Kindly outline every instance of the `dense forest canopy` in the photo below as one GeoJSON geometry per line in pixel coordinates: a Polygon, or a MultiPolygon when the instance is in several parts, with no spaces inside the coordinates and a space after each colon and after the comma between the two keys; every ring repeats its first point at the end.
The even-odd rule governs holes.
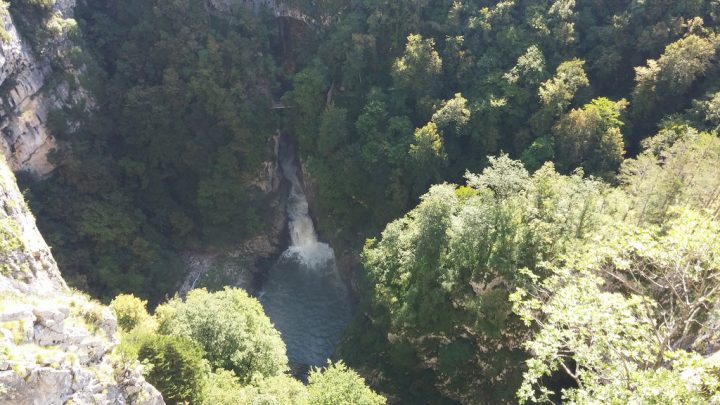
{"type": "Polygon", "coordinates": [[[611,187],[601,181],[559,174],[549,162],[531,176],[520,163],[504,157],[493,159],[481,175],[467,174],[467,187],[435,185],[414,210],[386,228],[380,241],[371,240],[364,249],[364,262],[372,282],[376,321],[395,336],[395,344],[408,344],[422,363],[436,362],[437,381],[453,397],[465,403],[513,402],[518,386],[520,400],[552,398],[559,382],[548,382],[547,377],[566,373],[572,379],[562,397],[583,404],[605,398],[614,403],[675,403],[679,400],[702,403],[717,394],[716,389],[685,384],[681,375],[691,368],[707,374],[702,383],[717,387],[716,363],[705,364],[699,354],[715,351],[720,238],[718,218],[720,181],[712,165],[720,164],[720,141],[715,134],[701,133],[686,125],[667,129],[643,143],[648,150],[623,164],[621,186],[611,187]]]}
{"type": "MultiPolygon", "coordinates": [[[[693,99],[711,99],[717,90],[716,33],[717,3],[704,1],[603,2],[566,0],[562,1],[453,1],[348,2],[346,10],[326,18],[315,53],[302,52],[308,64],[294,79],[294,88],[288,97],[299,114],[291,117],[310,167],[321,189],[320,209],[330,230],[349,227],[371,232],[409,208],[432,182],[460,181],[465,170],[480,171],[487,163],[486,156],[504,151],[520,159],[533,171],[550,159],[566,174],[581,166],[587,174],[612,180],[627,150],[636,154],[641,139],[655,133],[660,122],[671,114],[678,120],[684,119],[693,99]],[[333,133],[340,137],[329,152],[326,129],[330,120],[335,121],[333,133]],[[318,99],[327,94],[327,108],[317,108],[318,99]]],[[[316,13],[335,11],[330,4],[297,2],[316,13]]]]}
{"type": "Polygon", "coordinates": [[[180,263],[174,257],[179,249],[236,241],[248,236],[261,225],[263,199],[248,186],[263,160],[272,158],[268,143],[274,123],[270,110],[275,68],[269,47],[271,39],[266,20],[250,18],[244,7],[232,8],[227,16],[210,14],[202,2],[121,2],[90,2],[77,8],[78,19],[87,48],[87,75],[81,78],[96,98],[97,107],[88,118],[82,105],[56,112],[52,118],[53,129],[65,147],[58,149],[54,160],[58,167],[53,177],[32,187],[41,224],[55,247],[67,278],[74,284],[108,298],[122,291],[131,291],[156,301],[172,291],[183,272],[180,263]],[[81,122],[79,129],[68,128],[68,123],[81,122]]]}
{"type": "MultiPolygon", "coordinates": [[[[76,13],[82,85],[91,92],[96,105],[57,110],[51,119],[59,144],[53,159],[58,168],[45,180],[27,179],[30,202],[69,282],[107,300],[125,291],[157,303],[174,292],[184,274],[177,253],[191,249],[216,249],[250,238],[265,222],[265,195],[252,186],[263,161],[274,159],[267,140],[279,129],[296,138],[308,181],[317,192],[311,207],[324,237],[362,262],[351,276],[361,306],[356,320],[348,329],[337,356],[359,371],[393,403],[516,403],[520,402],[709,403],[720,400],[720,364],[717,359],[720,252],[720,64],[719,0],[413,0],[288,0],[282,4],[303,17],[275,17],[269,8],[250,8],[239,2],[180,0],[79,0],[76,13]]],[[[226,403],[230,398],[272,398],[283,403],[337,403],[338,398],[372,405],[383,401],[341,362],[311,374],[307,388],[286,376],[287,361],[281,341],[253,300],[234,289],[218,293],[194,292],[184,301],[173,299],[150,316],[133,301],[116,304],[127,334],[126,355],[155,364],[153,379],[179,401],[226,403]],[[162,362],[174,355],[184,367],[172,368],[162,362]]],[[[40,50],[49,31],[31,28],[52,18],[44,1],[26,0],[10,4],[40,50]]]]}
{"type": "MultiPolygon", "coordinates": [[[[412,207],[433,182],[460,181],[466,170],[477,172],[487,165],[487,157],[504,151],[533,171],[549,160],[564,174],[583,166],[585,173],[613,181],[624,156],[639,151],[639,142],[668,120],[689,121],[702,130],[717,126],[717,37],[714,30],[720,6],[713,1],[546,1],[420,1],[290,1],[285,4],[307,15],[306,20],[276,19],[263,7],[257,16],[241,3],[228,2],[225,8],[199,1],[100,1],[79,1],[76,18],[85,53],[80,62],[86,67],[80,81],[92,91],[98,106],[90,117],[81,106],[54,113],[54,133],[67,145],[56,152],[58,168],[51,179],[33,186],[36,211],[72,282],[109,298],[120,291],[131,291],[156,300],[171,291],[181,274],[173,253],[179,249],[231,243],[253,234],[263,224],[262,196],[250,187],[262,160],[271,159],[268,139],[279,127],[296,134],[302,155],[319,193],[315,206],[321,230],[344,246],[359,250],[363,240],[412,207]],[[287,110],[269,109],[281,95],[287,110]]],[[[45,6],[21,2],[11,8],[32,8],[41,19],[45,6]]]]}

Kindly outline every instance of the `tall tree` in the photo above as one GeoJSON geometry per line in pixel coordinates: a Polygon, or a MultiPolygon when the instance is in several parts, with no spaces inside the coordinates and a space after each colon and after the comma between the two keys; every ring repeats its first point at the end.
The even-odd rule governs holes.
{"type": "Polygon", "coordinates": [[[598,98],[579,109],[574,109],[562,117],[553,128],[553,134],[558,166],[567,171],[580,167],[584,168],[588,174],[596,175],[609,179],[613,178],[623,160],[625,151],[623,137],[620,129],[624,124],[620,119],[621,114],[628,104],[625,100],[614,102],[605,98],[598,98]]]}

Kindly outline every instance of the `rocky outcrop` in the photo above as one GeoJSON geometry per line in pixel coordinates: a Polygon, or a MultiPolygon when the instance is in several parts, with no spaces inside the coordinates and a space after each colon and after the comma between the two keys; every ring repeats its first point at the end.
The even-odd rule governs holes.
{"type": "Polygon", "coordinates": [[[53,31],[51,43],[44,43],[47,54],[42,57],[35,55],[29,41],[21,35],[10,13],[0,13],[0,23],[7,33],[5,41],[0,41],[0,147],[10,167],[15,171],[25,170],[40,176],[48,175],[54,167],[48,162],[48,152],[55,147],[55,141],[47,126],[48,115],[51,110],[65,106],[83,103],[90,105],[90,99],[81,87],[72,86],[66,80],[53,80],[53,84],[48,84],[48,77],[60,69],[70,73],[69,77],[77,78],[81,70],[71,66],[68,55],[73,45],[69,35],[75,26],[75,22],[72,18],[75,0],[57,0],[48,20],[49,27],[41,28],[53,31]]]}
{"type": "Polygon", "coordinates": [[[3,161],[0,165],[0,274],[0,405],[120,404],[159,405],[164,403],[160,393],[143,379],[137,364],[129,363],[113,353],[117,343],[117,322],[110,310],[82,294],[70,290],[63,280],[48,247],[41,236],[17,186],[13,174],[3,161]]]}

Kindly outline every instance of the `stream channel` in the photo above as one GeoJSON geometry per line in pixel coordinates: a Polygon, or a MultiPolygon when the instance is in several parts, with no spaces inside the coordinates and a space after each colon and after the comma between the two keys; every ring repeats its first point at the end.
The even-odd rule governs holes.
{"type": "Polygon", "coordinates": [[[348,289],[338,273],[334,251],[331,246],[318,240],[298,168],[298,161],[294,144],[283,136],[280,141],[278,158],[283,176],[291,185],[286,206],[290,244],[269,271],[258,293],[258,297],[267,314],[281,334],[286,345],[289,361],[296,365],[323,366],[334,352],[344,329],[352,317],[351,301],[348,289]]]}

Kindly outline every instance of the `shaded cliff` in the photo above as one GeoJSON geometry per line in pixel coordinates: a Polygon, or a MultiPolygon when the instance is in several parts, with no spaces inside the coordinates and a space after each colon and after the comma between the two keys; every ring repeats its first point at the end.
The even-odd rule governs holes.
{"type": "Polygon", "coordinates": [[[0,1],[0,31],[4,34],[0,42],[0,147],[13,171],[21,170],[44,176],[52,171],[53,166],[48,160],[48,154],[55,146],[56,142],[48,127],[48,117],[51,110],[64,106],[92,104],[90,98],[79,83],[82,68],[77,55],[83,53],[75,45],[76,22],[73,18],[75,0],[57,0],[50,10],[43,10],[40,24],[34,20],[26,21],[16,13],[9,12],[7,3],[0,1]]]}

